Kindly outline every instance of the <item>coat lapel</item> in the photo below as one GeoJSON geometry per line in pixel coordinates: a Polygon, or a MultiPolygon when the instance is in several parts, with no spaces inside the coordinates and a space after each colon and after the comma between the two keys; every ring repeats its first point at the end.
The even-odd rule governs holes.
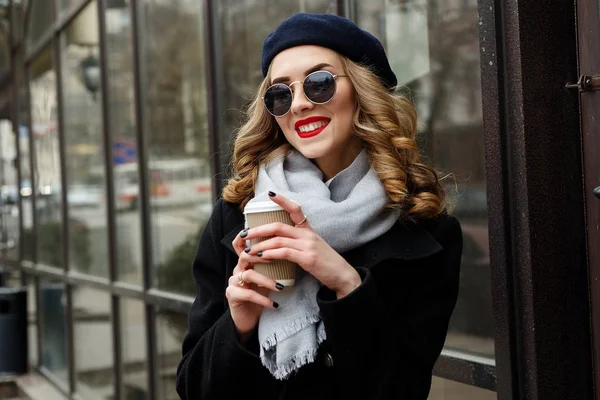
{"type": "MultiPolygon", "coordinates": [[[[370,268],[388,259],[397,259],[414,260],[427,257],[437,253],[443,249],[442,247],[422,225],[404,221],[399,221],[387,232],[374,240],[366,244],[342,254],[343,257],[352,265],[356,267],[360,266],[370,268]]],[[[221,244],[235,254],[232,243],[237,234],[245,227],[243,222],[234,227],[230,232],[223,237],[221,244]]]]}

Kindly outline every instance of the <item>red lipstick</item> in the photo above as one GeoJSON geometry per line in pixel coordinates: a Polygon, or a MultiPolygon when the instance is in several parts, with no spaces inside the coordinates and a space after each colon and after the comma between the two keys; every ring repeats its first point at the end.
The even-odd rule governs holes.
{"type": "Polygon", "coordinates": [[[315,116],[300,120],[295,123],[295,129],[299,137],[304,138],[308,138],[313,137],[317,135],[323,131],[328,125],[328,124],[323,125],[323,126],[312,131],[306,132],[300,132],[299,128],[300,126],[321,121],[330,121],[330,119],[326,117],[320,116],[315,116]]]}

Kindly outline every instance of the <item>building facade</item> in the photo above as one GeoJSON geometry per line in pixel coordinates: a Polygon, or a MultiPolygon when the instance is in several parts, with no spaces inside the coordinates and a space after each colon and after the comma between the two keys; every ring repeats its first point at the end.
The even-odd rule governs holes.
{"type": "Polygon", "coordinates": [[[600,399],[598,363],[600,359],[600,202],[593,193],[600,184],[600,76],[600,2],[596,0],[500,0],[0,0],[0,274],[3,285],[27,289],[29,367],[66,399],[175,400],[175,372],[194,290],[190,266],[200,234],[227,178],[232,139],[244,116],[243,111],[262,79],[260,68],[262,39],[284,19],[295,12],[335,13],[349,18],[382,40],[402,89],[415,100],[422,128],[417,139],[424,156],[441,172],[463,228],[464,244],[459,297],[443,352],[435,368],[430,399],[600,399]]]}

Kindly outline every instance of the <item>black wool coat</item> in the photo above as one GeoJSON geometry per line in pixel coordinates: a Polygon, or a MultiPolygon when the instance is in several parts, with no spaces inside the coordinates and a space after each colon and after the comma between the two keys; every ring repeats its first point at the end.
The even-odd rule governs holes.
{"type": "Polygon", "coordinates": [[[449,320],[457,299],[462,242],[461,226],[454,217],[446,215],[422,223],[398,222],[383,236],[341,255],[360,273],[363,282],[355,291],[338,300],[333,292],[322,285],[316,298],[328,339],[321,345],[316,362],[303,367],[286,381],[276,380],[260,362],[258,342],[256,332],[245,347],[239,342],[225,296],[227,281],[237,263],[237,257],[231,242],[243,227],[244,217],[236,205],[219,200],[201,238],[193,264],[193,273],[198,293],[189,314],[189,329],[183,343],[183,357],[178,367],[176,388],[182,400],[198,400],[345,399],[377,400],[382,399],[425,400],[430,390],[433,366],[441,351],[447,332],[449,320]]]}

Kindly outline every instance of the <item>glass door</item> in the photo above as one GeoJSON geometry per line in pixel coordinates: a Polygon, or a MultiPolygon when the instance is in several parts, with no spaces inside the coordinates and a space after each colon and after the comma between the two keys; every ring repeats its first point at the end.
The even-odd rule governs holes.
{"type": "Polygon", "coordinates": [[[600,4],[600,0],[579,0],[578,5],[579,73],[581,77],[579,81],[581,121],[581,128],[583,147],[584,171],[588,244],[588,259],[590,290],[590,304],[592,329],[592,341],[595,388],[595,399],[600,400],[600,230],[600,122],[600,67],[600,4]]]}

